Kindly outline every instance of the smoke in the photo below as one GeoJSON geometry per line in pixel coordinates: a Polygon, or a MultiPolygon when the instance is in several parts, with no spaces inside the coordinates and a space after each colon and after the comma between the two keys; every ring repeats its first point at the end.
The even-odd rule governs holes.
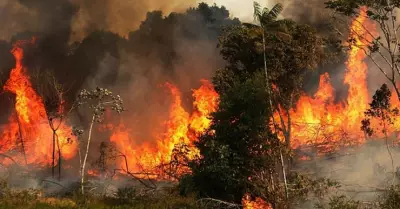
{"type": "Polygon", "coordinates": [[[306,1],[296,0],[282,0],[278,1],[284,5],[284,10],[282,15],[286,18],[290,18],[294,20],[302,23],[311,25],[316,26],[320,26],[330,22],[330,15],[329,11],[325,8],[325,4],[326,0],[310,0],[306,1]]]}
{"type": "Polygon", "coordinates": [[[196,1],[194,0],[187,1],[183,0],[162,1],[154,0],[107,0],[71,0],[72,3],[80,8],[72,23],[73,32],[70,37],[72,41],[80,40],[88,35],[89,33],[100,29],[110,31],[126,37],[131,31],[137,29],[148,11],[158,10],[162,11],[167,15],[172,12],[183,12],[189,7],[196,6],[196,1]]]}
{"type": "MultiPolygon", "coordinates": [[[[163,123],[168,119],[171,98],[163,84],[168,81],[178,86],[182,93],[183,104],[187,112],[191,111],[191,89],[198,87],[200,78],[210,79],[216,69],[225,65],[216,47],[219,34],[224,26],[236,24],[240,21],[228,17],[239,16],[245,21],[252,21],[252,0],[241,4],[224,0],[216,2],[221,5],[227,4],[227,9],[202,5],[197,8],[187,11],[188,6],[196,6],[197,1],[118,0],[0,0],[0,38],[6,41],[0,41],[0,72],[4,74],[1,80],[7,79],[8,71],[15,64],[10,52],[11,47],[10,42],[19,39],[29,39],[36,34],[39,38],[38,46],[27,55],[28,68],[37,68],[45,70],[53,70],[62,83],[69,89],[68,96],[73,99],[80,88],[92,89],[98,86],[111,89],[115,94],[120,94],[124,101],[126,112],[118,117],[106,118],[106,123],[117,125],[122,122],[132,131],[131,142],[138,147],[148,142],[156,145],[157,135],[165,131],[163,123]]],[[[383,178],[374,176],[375,165],[383,166],[388,171],[390,166],[384,146],[365,145],[357,150],[355,156],[346,156],[334,159],[318,159],[314,161],[315,166],[301,165],[302,169],[313,171],[318,176],[327,176],[346,183],[351,181],[355,184],[374,184],[380,186],[384,184],[383,178]]],[[[324,31],[327,23],[330,19],[329,14],[324,8],[323,0],[304,1],[300,0],[282,1],[285,6],[283,17],[288,18],[317,27],[318,31],[324,31]]],[[[345,70],[343,65],[321,69],[317,74],[328,70],[334,83],[342,84],[342,73],[331,74],[338,68],[345,70]]],[[[109,140],[110,133],[98,132],[92,145],[93,151],[99,149],[100,142],[109,140]]],[[[89,161],[92,162],[98,158],[98,152],[91,152],[89,161]]],[[[2,97],[0,106],[3,107],[10,102],[2,97]]],[[[259,1],[263,5],[271,7],[272,1],[259,1]]],[[[310,81],[310,86],[318,84],[314,78],[310,81]]],[[[87,120],[80,124],[76,118],[75,124],[85,126],[87,120]]],[[[394,151],[395,159],[400,152],[394,151]]],[[[65,184],[74,180],[65,180],[65,184]]]]}
{"type": "MultiPolygon", "coordinates": [[[[400,163],[398,160],[400,156],[400,151],[397,146],[392,146],[392,140],[388,140],[390,155],[384,139],[371,139],[362,145],[357,147],[352,147],[345,148],[331,155],[327,155],[316,157],[312,160],[299,162],[296,169],[304,173],[309,174],[317,178],[325,177],[340,183],[341,187],[329,195],[344,195],[362,201],[373,201],[377,200],[384,190],[394,182],[396,184],[400,181],[398,170],[400,163]],[[392,157],[394,161],[392,168],[392,157]],[[394,170],[395,175],[392,174],[394,170]]],[[[299,208],[308,208],[316,202],[309,202],[299,208]]]]}

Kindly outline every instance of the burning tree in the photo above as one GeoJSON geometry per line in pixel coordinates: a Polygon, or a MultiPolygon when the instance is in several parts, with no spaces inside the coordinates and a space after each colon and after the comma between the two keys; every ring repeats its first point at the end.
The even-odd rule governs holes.
{"type": "MultiPolygon", "coordinates": [[[[16,62],[15,68],[11,70],[9,78],[4,86],[4,90],[15,94],[15,113],[11,116],[9,121],[2,134],[2,151],[6,152],[13,149],[14,144],[21,145],[23,149],[23,152],[26,164],[44,165],[52,163],[53,170],[55,165],[54,161],[54,142],[57,141],[58,145],[59,158],[62,150],[65,158],[69,159],[73,157],[75,153],[75,149],[74,144],[71,144],[71,138],[67,136],[71,129],[67,124],[61,123],[57,126],[56,130],[51,134],[48,128],[49,120],[51,117],[49,105],[46,105],[44,100],[41,96],[35,89],[32,83],[31,78],[28,74],[27,69],[23,62],[24,55],[24,48],[35,44],[35,38],[30,41],[17,41],[14,46],[11,52],[14,55],[16,62]],[[53,140],[53,150],[48,150],[48,146],[51,142],[53,140]],[[16,141],[15,136],[18,136],[20,142],[16,141]],[[53,153],[52,158],[48,153],[53,153]],[[48,159],[53,159],[52,162],[48,159]]],[[[52,104],[56,109],[63,108],[63,103],[52,104]]],[[[59,97],[56,93],[54,96],[59,97]]]]}
{"type": "MultiPolygon", "coordinates": [[[[399,83],[400,67],[400,59],[398,59],[399,53],[400,41],[398,32],[400,28],[400,24],[397,20],[397,13],[400,8],[400,4],[398,1],[388,0],[383,1],[365,0],[331,0],[326,3],[327,7],[328,8],[334,11],[334,19],[339,23],[345,26],[353,36],[347,41],[352,45],[357,47],[363,50],[389,82],[392,84],[399,100],[400,100],[400,90],[397,84],[399,83]],[[356,26],[352,22],[354,21],[353,17],[358,17],[356,26]],[[375,31],[376,26],[380,29],[380,34],[375,31]],[[365,21],[366,19],[370,21],[365,21]]],[[[339,34],[343,33],[336,29],[339,34]]]]}
{"type": "MultiPolygon", "coordinates": [[[[81,191],[84,195],[84,183],[86,162],[88,157],[93,128],[94,124],[96,123],[102,122],[104,114],[107,108],[116,111],[117,113],[121,113],[124,110],[122,105],[123,103],[122,98],[118,95],[114,96],[110,90],[102,88],[97,88],[94,90],[89,90],[91,91],[85,89],[80,92],[77,99],[77,103],[78,107],[83,107],[81,106],[85,104],[89,106],[87,107],[92,110],[92,114],[91,119],[89,124],[89,128],[87,136],[86,147],[85,154],[81,166],[81,191]]],[[[78,135],[82,133],[81,131],[78,131],[78,135]]]]}
{"type": "Polygon", "coordinates": [[[52,131],[52,177],[55,177],[56,158],[55,153],[57,149],[58,157],[58,180],[62,179],[61,178],[61,172],[62,154],[59,140],[58,131],[62,126],[68,116],[75,108],[75,104],[70,105],[69,109],[65,111],[65,102],[64,95],[68,92],[62,84],[58,82],[57,78],[52,71],[40,69],[32,70],[31,76],[36,89],[38,93],[41,97],[43,101],[47,114],[48,123],[52,131]]]}
{"type": "Polygon", "coordinates": [[[256,173],[265,172],[269,175],[268,181],[269,195],[274,193],[273,187],[280,187],[275,183],[279,182],[275,167],[278,153],[274,151],[280,144],[279,140],[273,135],[268,126],[268,119],[271,115],[266,96],[264,77],[258,72],[256,78],[247,80],[246,82],[235,82],[230,90],[219,95],[221,96],[219,108],[216,112],[212,114],[212,124],[209,130],[199,138],[195,145],[199,149],[201,157],[190,163],[195,188],[199,191],[201,196],[210,197],[233,202],[240,204],[243,196],[248,192],[254,192],[256,185],[250,177],[254,177],[256,173]]]}
{"type": "MultiPolygon", "coordinates": [[[[231,72],[232,76],[237,76],[244,80],[255,71],[263,70],[267,76],[267,88],[271,95],[266,99],[272,103],[272,109],[277,113],[273,119],[275,119],[276,125],[285,140],[288,147],[291,145],[291,129],[293,123],[290,112],[295,106],[299,98],[302,94],[302,87],[305,74],[311,70],[315,70],[319,65],[334,55],[338,51],[326,51],[333,48],[328,47],[328,43],[310,26],[298,24],[296,22],[288,20],[276,20],[276,17],[279,13],[281,6],[277,5],[271,10],[264,9],[262,13],[256,3],[255,13],[258,19],[261,23],[261,26],[250,24],[244,24],[245,27],[241,26],[234,26],[226,29],[224,34],[220,39],[221,54],[229,63],[226,68],[216,73],[226,74],[231,72]],[[247,52],[253,54],[253,56],[246,56],[247,52]]],[[[216,86],[217,90],[225,88],[225,85],[231,83],[231,78],[227,75],[220,85],[216,86]]]]}

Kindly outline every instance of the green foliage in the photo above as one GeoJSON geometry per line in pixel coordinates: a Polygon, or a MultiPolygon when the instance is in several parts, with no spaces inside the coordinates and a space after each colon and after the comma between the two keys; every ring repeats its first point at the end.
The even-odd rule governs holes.
{"type": "Polygon", "coordinates": [[[254,18],[263,28],[269,24],[277,20],[278,17],[283,10],[283,5],[279,3],[274,5],[271,9],[265,8],[262,9],[259,3],[258,2],[254,2],[253,6],[254,10],[254,18]]]}
{"type": "MultiPolygon", "coordinates": [[[[191,197],[181,197],[173,193],[166,195],[148,196],[144,197],[135,195],[134,189],[130,188],[128,189],[121,189],[118,196],[115,198],[98,198],[87,196],[84,198],[79,198],[75,197],[71,199],[61,198],[47,198],[39,197],[36,193],[31,190],[14,191],[5,196],[0,199],[0,209],[7,209],[11,208],[16,209],[169,209],[173,208],[186,209],[200,209],[195,199],[191,197]]],[[[76,192],[76,196],[81,196],[80,192],[76,192]]]]}
{"type": "Polygon", "coordinates": [[[212,114],[212,124],[209,131],[200,137],[195,144],[200,151],[201,158],[197,159],[190,164],[193,174],[193,182],[200,196],[205,197],[210,197],[232,202],[240,203],[245,193],[253,191],[253,184],[249,177],[267,170],[274,170],[271,150],[280,144],[278,140],[271,134],[268,125],[269,117],[271,113],[268,107],[266,98],[267,96],[264,79],[262,73],[256,73],[252,78],[242,83],[238,82],[234,83],[232,88],[220,95],[220,102],[218,111],[212,114]]]}
{"type": "Polygon", "coordinates": [[[345,196],[335,196],[331,198],[327,206],[317,205],[316,208],[321,209],[358,209],[360,205],[360,202],[352,200],[350,200],[345,196]]]}
{"type": "MultiPolygon", "coordinates": [[[[333,52],[326,52],[324,45],[324,40],[318,36],[316,30],[309,26],[298,24],[292,21],[287,20],[283,23],[271,22],[266,30],[266,61],[270,82],[276,86],[276,99],[283,105],[288,106],[288,102],[290,98],[298,96],[300,92],[304,75],[307,71],[315,69],[327,59],[333,56],[333,52]]],[[[218,71],[216,76],[218,80],[214,83],[217,91],[223,91],[231,85],[233,77],[239,78],[243,82],[256,72],[263,69],[262,29],[252,27],[234,26],[225,30],[219,41],[219,45],[223,58],[228,61],[227,68],[218,71]]]]}
{"type": "Polygon", "coordinates": [[[290,183],[290,187],[291,195],[293,199],[292,201],[304,201],[310,195],[315,195],[313,196],[319,199],[324,197],[329,189],[338,188],[340,187],[339,183],[326,178],[314,179],[311,178],[311,177],[294,172],[293,172],[289,175],[288,179],[290,183]]]}
{"type": "Polygon", "coordinates": [[[373,97],[373,101],[370,103],[370,107],[365,113],[366,119],[362,120],[362,125],[361,130],[365,131],[370,137],[376,132],[374,128],[375,127],[371,127],[371,119],[378,119],[379,125],[382,127],[381,132],[386,134],[388,130],[387,131],[388,126],[393,125],[395,120],[398,115],[399,117],[399,111],[397,107],[393,108],[390,102],[391,98],[391,92],[387,85],[383,84],[376,92],[373,97]]]}
{"type": "Polygon", "coordinates": [[[325,3],[327,8],[331,9],[338,13],[348,16],[357,16],[359,13],[358,9],[363,6],[370,8],[367,14],[370,18],[375,20],[384,21],[388,20],[388,12],[392,12],[395,8],[400,6],[400,1],[396,0],[388,1],[364,0],[331,0],[325,3]],[[374,12],[378,10],[380,12],[374,12]]]}

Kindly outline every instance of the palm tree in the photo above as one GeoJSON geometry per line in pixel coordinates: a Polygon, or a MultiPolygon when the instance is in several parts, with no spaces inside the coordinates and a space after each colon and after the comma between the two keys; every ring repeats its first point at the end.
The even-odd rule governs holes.
{"type": "MultiPolygon", "coordinates": [[[[265,41],[266,32],[279,33],[281,32],[282,26],[292,23],[292,21],[283,19],[284,20],[278,20],[278,17],[283,10],[283,5],[279,3],[275,4],[271,9],[265,8],[267,7],[262,8],[258,2],[253,2],[254,14],[254,18],[255,24],[244,23],[245,26],[251,28],[257,28],[261,29],[262,33],[263,49],[263,55],[264,69],[266,81],[266,85],[267,93],[269,96],[269,104],[272,112],[275,113],[274,109],[271,96],[271,91],[268,77],[268,73],[266,57],[266,39],[265,41]]],[[[286,174],[284,161],[281,149],[280,151],[280,158],[284,180],[285,188],[286,198],[288,198],[288,192],[286,174]]],[[[274,116],[272,116],[274,126],[276,126],[274,116]]]]}
{"type": "MultiPolygon", "coordinates": [[[[287,30],[287,26],[293,25],[294,23],[293,21],[285,19],[278,20],[279,16],[283,10],[283,5],[279,3],[275,4],[271,10],[265,7],[261,8],[260,4],[255,1],[253,5],[254,9],[254,18],[255,24],[247,23],[243,23],[243,25],[249,28],[261,30],[262,35],[263,47],[263,53],[264,69],[266,81],[267,94],[271,95],[271,87],[269,82],[266,55],[266,33],[277,35],[281,38],[290,36],[287,30]]],[[[269,104],[272,112],[275,109],[273,105],[271,96],[269,98],[269,104]]],[[[272,118],[274,125],[275,123],[274,118],[272,118]]],[[[290,141],[287,138],[286,141],[290,141]]]]}
{"type": "MultiPolygon", "coordinates": [[[[255,24],[244,23],[245,26],[251,28],[258,28],[262,30],[263,49],[264,65],[264,69],[266,78],[266,82],[268,94],[270,93],[270,88],[269,84],[267,67],[266,60],[266,47],[265,49],[266,42],[265,38],[267,29],[268,30],[275,31],[277,31],[272,27],[278,25],[275,23],[280,23],[277,19],[279,15],[283,10],[283,5],[279,3],[274,5],[270,11],[267,7],[261,8],[260,4],[256,2],[255,1],[253,5],[254,9],[254,21],[257,23],[255,24]]],[[[272,107],[272,101],[270,100],[271,109],[272,107]]]]}

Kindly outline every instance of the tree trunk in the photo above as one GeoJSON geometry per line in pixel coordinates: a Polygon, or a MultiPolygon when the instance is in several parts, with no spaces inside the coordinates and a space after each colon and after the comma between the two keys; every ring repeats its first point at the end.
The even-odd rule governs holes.
{"type": "Polygon", "coordinates": [[[82,194],[84,194],[84,186],[85,168],[87,159],[89,151],[90,146],[91,138],[92,131],[95,120],[95,115],[93,115],[92,118],[89,130],[87,143],[85,155],[82,165],[81,176],[81,186],[82,194]]]}
{"type": "Polygon", "coordinates": [[[397,88],[395,81],[394,83],[392,82],[393,85],[397,95],[399,102],[400,100],[400,92],[398,86],[397,88]]]}
{"type": "Polygon", "coordinates": [[[21,144],[22,149],[22,153],[23,153],[26,165],[27,165],[27,160],[25,148],[24,143],[22,131],[20,121],[17,113],[16,118],[18,124],[19,132],[19,133],[21,144]]]}
{"type": "MultiPolygon", "coordinates": [[[[267,66],[266,61],[266,50],[265,43],[266,45],[265,36],[265,32],[264,28],[262,28],[263,32],[262,34],[263,36],[263,52],[264,64],[264,68],[266,79],[266,85],[269,103],[271,110],[272,114],[272,118],[274,126],[274,127],[276,126],[274,116],[274,109],[272,101],[272,94],[270,90],[270,89],[267,66]]],[[[285,189],[286,198],[288,198],[288,191],[286,174],[283,156],[281,151],[280,149],[280,154],[282,170],[283,174],[285,189]]]]}
{"type": "Polygon", "coordinates": [[[287,148],[290,148],[291,138],[291,123],[290,110],[292,108],[293,104],[293,93],[290,98],[289,105],[286,109],[287,118],[288,118],[287,124],[286,135],[286,142],[287,148]]]}
{"type": "Polygon", "coordinates": [[[52,176],[54,179],[55,175],[55,143],[56,139],[55,138],[55,134],[56,134],[54,129],[53,128],[53,133],[52,148],[52,176]]]}
{"type": "Polygon", "coordinates": [[[265,37],[265,33],[264,28],[262,28],[263,32],[262,34],[263,36],[263,54],[264,64],[264,68],[266,79],[266,83],[267,93],[269,97],[269,103],[272,113],[274,109],[273,106],[271,97],[272,95],[270,89],[269,81],[268,77],[268,73],[266,61],[266,50],[265,43],[266,45],[265,37]]]}
{"type": "Polygon", "coordinates": [[[61,162],[62,160],[61,149],[59,141],[59,138],[57,134],[56,136],[57,140],[55,141],[57,141],[58,155],[58,174],[59,172],[58,178],[59,182],[61,179],[61,169],[62,167],[61,162]]]}
{"type": "Polygon", "coordinates": [[[284,161],[283,156],[281,148],[280,151],[281,164],[283,175],[284,180],[285,192],[286,200],[287,202],[289,198],[288,193],[287,179],[286,174],[284,161]]]}

